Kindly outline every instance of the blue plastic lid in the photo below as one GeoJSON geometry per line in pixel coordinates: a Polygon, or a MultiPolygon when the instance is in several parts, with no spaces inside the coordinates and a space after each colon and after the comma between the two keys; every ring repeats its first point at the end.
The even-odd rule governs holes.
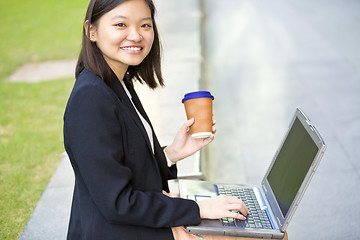
{"type": "Polygon", "coordinates": [[[212,98],[210,99],[214,100],[214,98],[209,91],[195,91],[197,92],[192,92],[185,94],[184,98],[182,99],[182,103],[185,103],[183,102],[190,99],[199,98],[212,98]]]}

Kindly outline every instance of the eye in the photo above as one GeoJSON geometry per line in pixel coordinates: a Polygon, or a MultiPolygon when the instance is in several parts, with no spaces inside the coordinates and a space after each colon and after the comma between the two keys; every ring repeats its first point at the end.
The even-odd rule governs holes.
{"type": "Polygon", "coordinates": [[[121,27],[125,27],[127,26],[123,23],[119,23],[117,24],[116,25],[116,26],[121,27]]]}
{"type": "Polygon", "coordinates": [[[140,27],[145,28],[152,28],[152,25],[150,24],[144,24],[140,27]]]}

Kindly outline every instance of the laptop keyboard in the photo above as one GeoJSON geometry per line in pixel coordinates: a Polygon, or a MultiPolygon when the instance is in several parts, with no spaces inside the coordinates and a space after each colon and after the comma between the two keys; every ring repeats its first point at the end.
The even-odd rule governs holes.
{"type": "Polygon", "coordinates": [[[246,216],[246,220],[240,220],[232,218],[225,218],[221,219],[224,226],[239,226],[243,227],[252,228],[273,229],[271,223],[265,210],[261,210],[257,200],[254,192],[252,188],[245,188],[237,186],[229,185],[222,185],[224,186],[218,185],[218,191],[220,195],[224,195],[235,196],[241,199],[249,209],[250,213],[246,216]]]}

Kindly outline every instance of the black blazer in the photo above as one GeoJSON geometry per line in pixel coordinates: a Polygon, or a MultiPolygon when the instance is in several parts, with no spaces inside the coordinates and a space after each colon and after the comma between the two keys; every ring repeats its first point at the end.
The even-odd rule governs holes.
{"type": "MultiPolygon", "coordinates": [[[[72,165],[75,175],[75,185],[67,239],[105,240],[110,239],[157,239],[173,239],[171,227],[190,224],[200,224],[199,208],[195,202],[177,198],[170,198],[162,194],[162,190],[168,191],[167,180],[176,177],[177,171],[175,166],[168,168],[163,151],[154,133],[154,155],[152,151],[149,139],[141,121],[121,84],[114,74],[113,87],[109,87],[97,76],[85,69],[80,74],[76,81],[66,107],[64,118],[64,144],[72,165]]],[[[150,122],[131,83],[127,83],[127,87],[132,96],[135,106],[148,122],[150,122]]]]}

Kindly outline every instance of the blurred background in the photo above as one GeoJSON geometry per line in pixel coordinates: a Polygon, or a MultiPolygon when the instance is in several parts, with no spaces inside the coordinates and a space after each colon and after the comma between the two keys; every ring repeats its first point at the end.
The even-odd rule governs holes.
{"type": "Polygon", "coordinates": [[[288,228],[289,239],[358,239],[360,231],[357,227],[360,223],[360,194],[357,186],[360,182],[360,81],[360,2],[348,0],[312,1],[265,1],[261,0],[243,1],[228,0],[224,1],[204,0],[202,4],[204,19],[202,28],[203,70],[204,87],[211,90],[215,97],[215,116],[218,130],[215,141],[207,150],[208,178],[217,181],[259,184],[283,137],[296,107],[300,107],[312,121],[324,139],[328,148],[313,179],[288,228]]]}
{"type": "MultiPolygon", "coordinates": [[[[300,107],[312,121],[324,139],[328,147],[323,159],[288,228],[289,239],[358,239],[360,219],[360,196],[358,188],[360,177],[360,2],[353,0],[284,1],[244,0],[185,0],[181,1],[165,0],[154,0],[158,10],[157,19],[164,50],[163,71],[167,87],[152,92],[143,86],[136,87],[162,144],[169,144],[177,130],[185,120],[181,99],[186,92],[200,89],[211,91],[215,97],[214,106],[217,131],[215,141],[196,155],[178,166],[182,175],[196,175],[211,181],[259,184],[283,137],[296,107],[300,107]]],[[[41,67],[44,62],[55,63],[55,70],[60,61],[69,61],[71,73],[80,47],[82,24],[88,2],[83,0],[47,1],[42,0],[24,1],[0,0],[1,33],[0,51],[0,239],[17,239],[26,227],[21,239],[65,239],[70,204],[72,183],[71,168],[62,166],[69,163],[60,156],[64,151],[62,140],[62,114],[75,78],[71,75],[58,78],[49,77],[41,67]],[[27,81],[35,69],[43,73],[42,79],[51,81],[27,81]],[[30,65],[22,76],[13,82],[11,76],[29,63],[41,65],[30,65]],[[49,187],[54,179],[61,182],[49,195],[49,187]]]]}

